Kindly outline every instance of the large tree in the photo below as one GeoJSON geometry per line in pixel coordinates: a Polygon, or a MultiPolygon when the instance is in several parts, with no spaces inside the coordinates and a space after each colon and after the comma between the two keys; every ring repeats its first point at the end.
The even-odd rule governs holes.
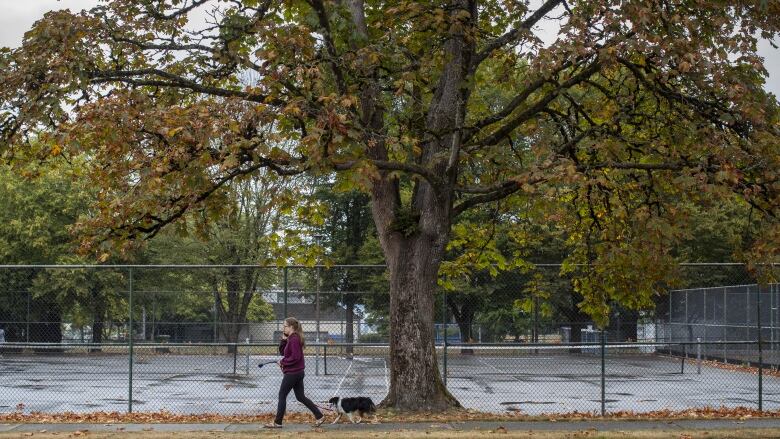
{"type": "Polygon", "coordinates": [[[771,1],[705,2],[689,0],[547,0],[535,5],[511,0],[113,0],[84,13],[50,12],[26,34],[22,47],[0,53],[0,139],[9,158],[27,137],[39,135],[51,140],[53,155],[85,149],[97,164],[91,176],[103,189],[92,219],[83,224],[84,248],[107,254],[112,247],[125,252],[136,239],[154,234],[195,208],[218,217],[223,207],[213,196],[226,184],[264,168],[283,174],[344,172],[346,180],[370,193],[373,218],[390,274],[390,389],[383,405],[407,409],[441,408],[458,405],[440,380],[432,338],[433,310],[437,276],[455,222],[466,211],[506,199],[502,206],[525,210],[544,201],[547,219],[568,230],[570,250],[565,269],[583,298],[582,309],[604,321],[612,298],[637,308],[650,302],[655,283],[669,276],[669,243],[683,237],[687,213],[679,201],[736,191],[766,220],[764,238],[752,248],[755,258],[774,258],[780,241],[776,101],[761,90],[766,72],[756,51],[756,38],[774,38],[780,28],[780,4],[771,1]],[[258,83],[242,87],[240,77],[251,70],[258,83]],[[556,36],[541,40],[541,24],[556,36]]]}

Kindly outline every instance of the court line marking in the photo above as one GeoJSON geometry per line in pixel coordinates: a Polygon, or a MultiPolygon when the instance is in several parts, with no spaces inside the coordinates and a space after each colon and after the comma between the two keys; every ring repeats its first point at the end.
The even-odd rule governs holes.
{"type": "Polygon", "coordinates": [[[506,374],[511,376],[516,380],[520,381],[512,375],[507,372],[500,369],[489,363],[488,363],[482,359],[477,357],[477,360],[481,362],[482,364],[486,365],[491,368],[502,374],[506,374]]]}

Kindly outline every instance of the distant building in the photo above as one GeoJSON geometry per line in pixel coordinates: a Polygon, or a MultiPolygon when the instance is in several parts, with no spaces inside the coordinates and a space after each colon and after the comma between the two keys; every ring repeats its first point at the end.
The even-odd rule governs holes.
{"type": "MultiPolygon", "coordinates": [[[[273,307],[274,318],[270,321],[256,323],[251,321],[239,334],[238,341],[243,341],[248,338],[253,342],[276,341],[281,337],[283,321],[287,317],[294,317],[301,322],[306,340],[313,343],[316,339],[317,317],[317,311],[312,292],[304,296],[298,292],[289,292],[287,300],[287,315],[284,314],[284,291],[270,291],[262,294],[262,298],[273,307]]],[[[320,342],[346,342],[346,309],[341,306],[327,306],[321,303],[319,315],[320,342]]],[[[356,308],[354,312],[353,328],[354,340],[356,343],[360,337],[362,316],[361,310],[356,308]]],[[[334,294],[329,292],[324,294],[334,294]]]]}

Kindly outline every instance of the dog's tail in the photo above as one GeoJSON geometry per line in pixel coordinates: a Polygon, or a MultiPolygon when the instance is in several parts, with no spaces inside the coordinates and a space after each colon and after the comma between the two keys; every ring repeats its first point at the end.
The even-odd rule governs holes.
{"type": "Polygon", "coordinates": [[[372,399],[368,398],[369,408],[369,412],[374,412],[376,411],[376,407],[372,399]]]}

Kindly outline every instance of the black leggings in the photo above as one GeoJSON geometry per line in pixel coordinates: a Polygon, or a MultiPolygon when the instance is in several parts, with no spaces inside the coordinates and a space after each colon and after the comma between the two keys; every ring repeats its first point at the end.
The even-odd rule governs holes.
{"type": "Polygon", "coordinates": [[[316,405],[304,395],[304,386],[303,381],[305,373],[301,372],[296,374],[285,374],[280,387],[277,411],[275,420],[276,424],[282,424],[283,418],[286,411],[286,399],[291,390],[293,389],[297,400],[305,405],[314,415],[316,419],[320,419],[323,415],[316,405]]]}

